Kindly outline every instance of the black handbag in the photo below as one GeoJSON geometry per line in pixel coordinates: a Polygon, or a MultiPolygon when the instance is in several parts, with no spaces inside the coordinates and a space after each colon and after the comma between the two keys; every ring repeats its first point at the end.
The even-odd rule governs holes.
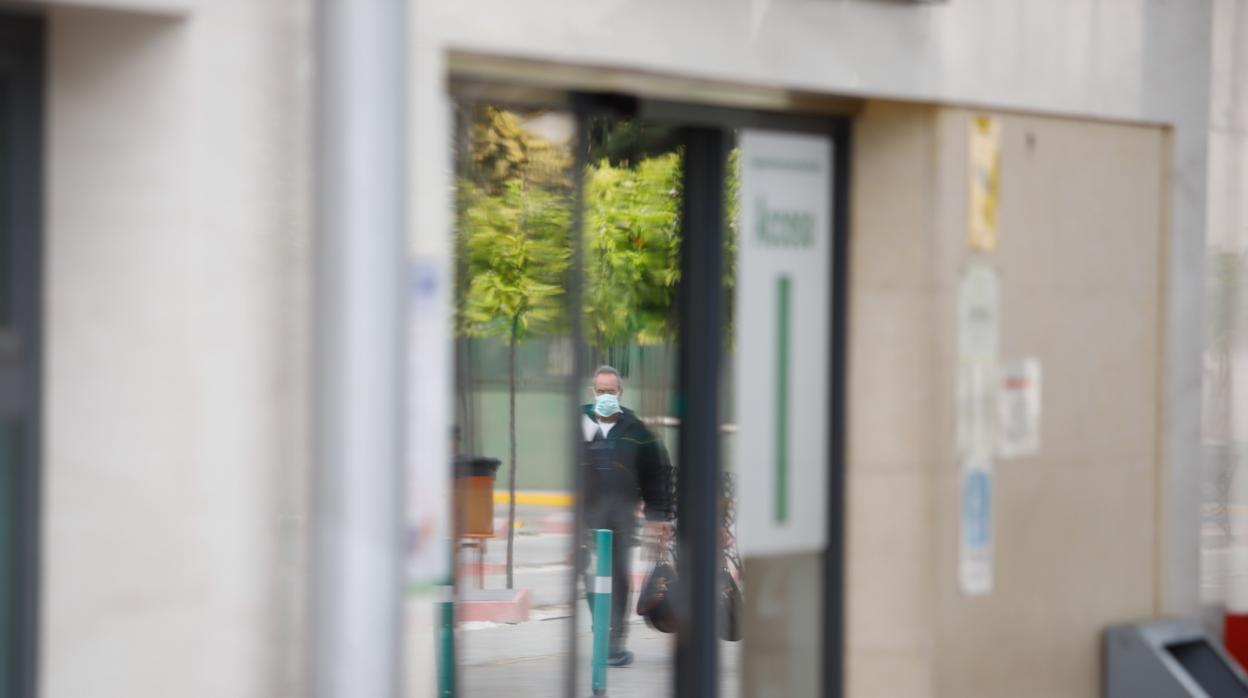
{"type": "Polygon", "coordinates": [[[671,559],[672,553],[669,544],[661,544],[658,557],[653,568],[648,574],[639,594],[636,609],[650,627],[664,633],[675,633],[677,629],[677,615],[674,608],[677,580],[675,567],[671,559]]]}
{"type": "MultiPolygon", "coordinates": [[[[635,610],[650,627],[664,633],[676,633],[678,625],[678,618],[675,607],[679,583],[675,567],[672,561],[674,554],[669,545],[660,546],[658,557],[641,588],[635,610]]],[[[736,576],[729,572],[727,563],[720,568],[718,610],[720,615],[718,626],[721,639],[734,642],[741,640],[742,636],[741,620],[743,599],[743,592],[736,576]]],[[[729,555],[724,563],[735,562],[735,555],[729,555]]]]}

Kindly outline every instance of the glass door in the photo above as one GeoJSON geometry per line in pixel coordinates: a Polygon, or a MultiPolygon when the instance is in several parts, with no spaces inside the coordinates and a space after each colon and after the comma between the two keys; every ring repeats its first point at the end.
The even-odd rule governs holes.
{"type": "Polygon", "coordinates": [[[564,100],[493,99],[477,84],[457,98],[455,469],[455,611],[443,695],[778,696],[763,676],[786,671],[782,690],[839,696],[839,595],[839,488],[835,344],[833,175],[837,133],[827,120],[802,120],[609,96],[568,94],[564,100]],[[764,276],[767,306],[749,301],[764,276]],[[763,490],[768,512],[779,501],[784,517],[759,512],[763,490]]]}

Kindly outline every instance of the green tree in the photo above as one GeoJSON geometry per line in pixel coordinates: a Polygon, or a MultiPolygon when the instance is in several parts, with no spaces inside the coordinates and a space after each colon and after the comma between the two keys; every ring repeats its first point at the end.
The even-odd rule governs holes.
{"type": "Polygon", "coordinates": [[[471,140],[473,173],[459,182],[459,243],[463,278],[458,308],[458,332],[465,337],[501,337],[508,345],[509,406],[508,529],[506,585],[513,588],[516,455],[516,345],[530,336],[558,332],[566,326],[563,291],[569,269],[571,205],[568,195],[571,188],[566,169],[570,158],[564,149],[546,142],[526,132],[516,114],[496,109],[485,109],[473,123],[471,140]]]}
{"type": "MultiPolygon", "coordinates": [[[[668,342],[674,329],[674,303],[680,268],[683,155],[679,150],[641,158],[634,166],[626,162],[616,165],[606,158],[588,166],[584,187],[586,268],[585,299],[587,338],[590,344],[601,351],[635,342],[644,347],[668,342]]],[[[725,338],[731,344],[739,210],[740,152],[735,148],[729,155],[725,188],[724,283],[726,301],[725,338]]]]}

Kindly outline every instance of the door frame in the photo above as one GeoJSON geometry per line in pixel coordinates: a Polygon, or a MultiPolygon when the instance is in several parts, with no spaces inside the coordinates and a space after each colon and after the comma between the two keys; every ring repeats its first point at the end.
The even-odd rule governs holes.
{"type": "MultiPolygon", "coordinates": [[[[780,109],[724,106],[585,89],[585,85],[526,84],[512,80],[494,82],[475,70],[464,76],[449,75],[449,99],[469,103],[563,110],[572,114],[578,122],[576,168],[584,168],[588,118],[603,115],[643,119],[681,127],[687,166],[716,168],[710,161],[717,141],[722,149],[718,171],[722,173],[734,129],[757,128],[827,136],[833,144],[833,175],[828,199],[832,232],[829,313],[828,453],[827,544],[824,551],[823,698],[840,698],[844,695],[845,603],[845,455],[848,339],[849,195],[851,164],[852,118],[860,102],[832,96],[814,100],[815,109],[802,113],[780,109]]],[[[712,622],[695,635],[698,646],[679,649],[689,661],[676,661],[676,685],[683,695],[719,696],[718,641],[712,622]]],[[[720,261],[711,252],[722,247],[722,225],[704,226],[712,237],[700,240],[699,254],[682,261],[682,274],[716,286],[697,293],[698,303],[714,305],[710,313],[719,323],[722,296],[718,274],[701,267],[710,259],[717,266],[720,261]]],[[[720,348],[718,341],[704,341],[695,333],[687,337],[687,323],[682,323],[677,359],[679,367],[708,362],[718,369],[720,348]]],[[[707,424],[707,415],[694,416],[691,401],[684,401],[680,447],[718,454],[718,437],[705,427],[693,442],[683,432],[686,421],[707,424]]],[[[570,662],[564,687],[569,698],[576,695],[579,675],[575,623],[578,607],[574,602],[566,647],[570,662]]],[[[579,330],[579,313],[573,313],[574,367],[567,390],[577,396],[582,388],[585,350],[579,330]]],[[[681,472],[694,478],[689,491],[716,491],[721,473],[717,457],[709,468],[681,472]]],[[[582,269],[580,235],[573,235],[573,276],[567,289],[571,308],[579,307],[582,269]]],[[[685,543],[717,551],[718,526],[701,525],[685,543]]],[[[691,386],[681,371],[681,389],[709,390],[716,395],[719,387],[704,379],[691,386]]],[[[578,177],[572,226],[580,231],[583,202],[578,177]]],[[[575,463],[580,456],[579,434],[571,434],[569,447],[575,463]]],[[[697,225],[724,218],[722,191],[718,216],[697,216],[697,225]]],[[[702,575],[702,585],[713,584],[714,574],[702,575]]],[[[579,492],[579,469],[575,469],[573,487],[579,492]]],[[[708,519],[715,507],[708,507],[699,519],[708,519]]],[[[582,521],[578,500],[576,526],[582,521]]],[[[690,211],[683,211],[684,221],[690,223],[690,211]]]]}
{"type": "Polygon", "coordinates": [[[12,85],[12,126],[5,149],[13,155],[7,164],[12,206],[8,223],[13,231],[11,264],[14,326],[19,374],[17,384],[4,389],[12,394],[0,395],[0,405],[15,406],[22,425],[18,434],[14,495],[14,551],[17,570],[13,577],[12,601],[15,612],[12,627],[5,628],[12,650],[10,672],[11,686],[2,687],[16,696],[37,696],[40,593],[41,477],[42,274],[44,89],[45,85],[45,21],[42,14],[8,11],[0,14],[0,73],[7,73],[12,85]]]}
{"type": "MultiPolygon", "coordinates": [[[[685,129],[681,141],[686,149],[686,186],[695,181],[723,181],[722,175],[733,129],[754,128],[821,135],[831,139],[833,150],[832,190],[827,194],[831,213],[829,328],[828,441],[827,544],[824,550],[823,698],[842,698],[845,688],[845,615],[846,425],[848,326],[849,216],[852,121],[847,115],[822,115],[712,106],[622,95],[579,92],[573,94],[574,111],[582,123],[589,114],[605,112],[673,125],[685,129]],[[713,156],[699,142],[718,132],[723,150],[718,168],[708,160],[713,156]],[[710,174],[690,172],[688,168],[706,168],[710,174]]],[[[718,696],[718,642],[713,623],[698,624],[699,617],[714,612],[713,607],[691,618],[695,631],[691,639],[697,648],[677,643],[676,684],[678,695],[718,696]]],[[[687,307],[699,307],[721,322],[719,275],[700,268],[708,262],[719,264],[715,251],[722,248],[722,225],[704,225],[708,221],[723,221],[725,201],[720,196],[718,216],[698,216],[698,223],[714,238],[701,241],[696,254],[682,261],[682,280],[697,279],[715,286],[692,294],[687,307]]],[[[680,449],[715,454],[713,469],[682,469],[682,478],[692,475],[695,482],[682,484],[692,492],[717,491],[720,477],[717,434],[696,424],[718,418],[713,414],[687,419],[699,404],[717,405],[718,399],[705,402],[680,400],[686,413],[681,415],[680,449]],[[698,430],[691,441],[683,430],[688,420],[698,430]]],[[[683,368],[703,364],[719,369],[721,349],[717,333],[682,322],[679,327],[678,364],[683,368]]],[[[688,543],[697,549],[717,550],[717,526],[697,525],[688,543]]],[[[681,370],[681,389],[717,395],[717,386],[705,379],[689,385],[681,370]]],[[[713,573],[699,580],[707,598],[714,599],[713,573]]],[[[702,520],[715,513],[698,511],[702,520]]],[[[683,221],[690,223],[690,213],[686,210],[683,221]]]]}

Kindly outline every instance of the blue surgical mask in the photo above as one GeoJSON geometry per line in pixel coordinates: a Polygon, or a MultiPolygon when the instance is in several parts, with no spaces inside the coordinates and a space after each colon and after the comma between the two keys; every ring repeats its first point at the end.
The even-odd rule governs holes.
{"type": "Polygon", "coordinates": [[[607,393],[596,396],[594,403],[594,412],[600,417],[610,417],[620,411],[619,400],[617,395],[607,393]]]}

